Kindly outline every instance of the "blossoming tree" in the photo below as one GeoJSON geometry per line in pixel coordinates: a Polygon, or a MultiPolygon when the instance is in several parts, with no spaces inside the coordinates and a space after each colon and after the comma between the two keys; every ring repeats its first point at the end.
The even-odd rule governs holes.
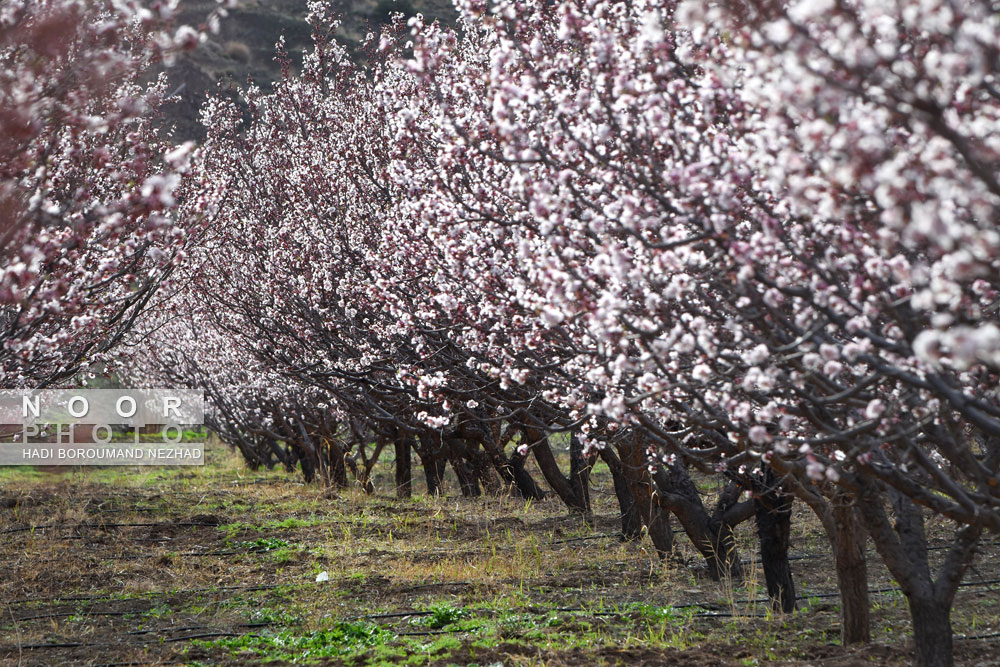
{"type": "MultiPolygon", "coordinates": [[[[156,1],[147,8],[137,2],[92,3],[79,0],[10,1],[0,8],[0,328],[0,371],[5,388],[37,387],[65,380],[86,366],[105,361],[182,257],[188,234],[168,215],[191,146],[172,147],[156,132],[156,114],[167,92],[162,78],[145,85],[142,78],[152,64],[173,58],[176,51],[194,46],[203,34],[189,26],[170,28],[175,2],[156,1]]],[[[226,11],[221,6],[210,19],[226,11]]]]}
{"type": "Polygon", "coordinates": [[[368,68],[350,63],[329,35],[326,3],[313,3],[317,44],[298,77],[289,72],[273,94],[249,92],[247,123],[233,104],[213,101],[204,112],[209,137],[187,179],[183,218],[213,221],[197,260],[188,268],[176,311],[202,313],[177,337],[169,326],[151,329],[182,347],[182,375],[202,387],[252,385],[233,408],[229,390],[216,392],[233,439],[262,438],[250,450],[294,441],[306,453],[329,441],[350,442],[364,466],[390,441],[397,450],[397,486],[409,489],[409,451],[417,449],[431,481],[447,460],[469,495],[510,485],[529,497],[543,492],[522,466],[533,455],[552,493],[586,517],[590,467],[600,455],[614,474],[626,534],[642,522],[659,550],[670,550],[669,514],[676,517],[717,576],[740,571],[731,528],[755,515],[770,594],[787,610],[796,599],[787,554],[792,497],[813,508],[831,539],[841,593],[844,642],[868,639],[866,534],[909,599],[919,665],[951,663],[950,604],[984,531],[1000,531],[1000,440],[997,205],[998,17],[987,3],[902,3],[730,2],[707,10],[701,3],[526,0],[493,4],[465,0],[461,33],[414,19],[406,32],[399,22],[367,43],[368,68]],[[687,470],[719,475],[721,492],[713,509],[703,505],[687,470]],[[927,548],[928,523],[952,534],[948,553],[933,574],[927,548]],[[556,466],[549,438],[570,432],[570,474],[556,466]]]}

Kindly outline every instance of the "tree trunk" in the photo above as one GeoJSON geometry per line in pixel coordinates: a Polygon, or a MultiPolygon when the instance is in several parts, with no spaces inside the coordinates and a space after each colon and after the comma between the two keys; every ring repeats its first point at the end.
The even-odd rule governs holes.
{"type": "Polygon", "coordinates": [[[441,476],[438,470],[438,466],[436,460],[432,457],[429,458],[421,457],[421,463],[424,470],[427,493],[430,497],[441,494],[441,476]]]}
{"type": "Polygon", "coordinates": [[[347,472],[344,461],[344,451],[338,442],[332,436],[324,435],[321,448],[325,481],[330,486],[341,488],[346,487],[347,483],[347,472]]]}
{"type": "Polygon", "coordinates": [[[827,499],[814,482],[803,474],[794,477],[788,470],[777,470],[776,474],[781,474],[792,483],[797,496],[811,508],[822,524],[833,550],[837,583],[841,598],[841,638],[844,645],[870,641],[870,602],[868,589],[865,547],[867,536],[862,524],[855,500],[842,491],[835,492],[827,499]]]}
{"type": "Polygon", "coordinates": [[[581,513],[587,522],[591,523],[593,519],[590,508],[585,502],[583,498],[577,495],[568,479],[564,476],[557,463],[549,445],[547,436],[532,427],[525,427],[523,433],[546,481],[556,494],[560,497],[570,510],[581,513]]]}
{"type": "Polygon", "coordinates": [[[394,442],[395,454],[395,473],[396,495],[401,498],[409,498],[412,494],[412,479],[411,458],[412,440],[403,434],[399,434],[394,442]]]}
{"type": "Polygon", "coordinates": [[[540,500],[546,498],[546,493],[526,469],[525,465],[527,457],[519,454],[516,452],[511,456],[510,465],[514,478],[515,486],[521,497],[525,499],[540,500]]]}
{"type": "Polygon", "coordinates": [[[316,477],[316,466],[313,458],[308,455],[306,450],[300,446],[298,447],[299,451],[299,459],[301,464],[303,476],[306,483],[312,483],[316,477]]]}
{"type": "Polygon", "coordinates": [[[361,465],[358,466],[358,482],[362,487],[365,493],[371,495],[376,491],[372,476],[372,471],[389,437],[382,435],[376,435],[375,446],[372,451],[371,456],[369,456],[366,448],[364,439],[359,435],[357,442],[358,450],[358,457],[361,461],[361,465]]]}
{"type": "Polygon", "coordinates": [[[455,472],[459,482],[463,497],[479,497],[481,493],[474,469],[462,454],[453,450],[449,452],[449,459],[455,472]]]}
{"type": "Polygon", "coordinates": [[[583,505],[587,508],[586,515],[592,516],[592,509],[589,484],[590,473],[592,466],[592,459],[588,460],[583,451],[583,444],[574,432],[571,436],[570,445],[570,484],[575,496],[581,500],[583,505]]]}
{"type": "Polygon", "coordinates": [[[639,514],[650,538],[659,555],[663,558],[672,551],[673,535],[669,520],[669,514],[661,508],[659,502],[654,498],[652,482],[648,470],[648,464],[640,443],[636,440],[624,441],[619,444],[619,451],[621,458],[622,473],[639,514]]]}
{"type": "Polygon", "coordinates": [[[863,643],[870,642],[870,600],[868,590],[867,571],[865,551],[865,534],[859,522],[852,504],[844,497],[833,499],[832,508],[835,530],[833,537],[834,556],[838,587],[841,600],[841,626],[842,644],[863,643]]]}
{"type": "Polygon", "coordinates": [[[642,535],[642,519],[623,472],[621,462],[610,446],[606,446],[598,452],[608,466],[612,476],[615,493],[619,503],[623,538],[630,541],[639,539],[642,535]]]}
{"type": "Polygon", "coordinates": [[[957,530],[948,552],[938,568],[936,581],[931,575],[924,519],[924,509],[908,497],[891,487],[885,487],[880,482],[861,478],[858,513],[889,571],[896,579],[907,598],[912,620],[916,658],[914,663],[920,667],[949,667],[953,664],[950,613],[955,593],[974,557],[983,527],[976,525],[964,525],[957,530]],[[886,498],[892,503],[893,515],[891,520],[885,506],[886,498]]]}
{"type": "Polygon", "coordinates": [[[373,433],[362,424],[349,419],[348,426],[356,447],[356,453],[350,458],[345,457],[345,462],[354,475],[357,483],[367,494],[375,494],[374,484],[371,478],[371,472],[386,442],[386,436],[382,433],[377,432],[373,433]],[[375,439],[375,445],[370,458],[365,444],[373,435],[375,439]]]}
{"type": "Polygon", "coordinates": [[[326,482],[330,486],[342,488],[347,486],[347,472],[344,462],[345,453],[337,436],[338,424],[324,419],[320,424],[320,447],[321,459],[324,463],[326,482]]]}
{"type": "Polygon", "coordinates": [[[481,438],[465,439],[465,445],[463,449],[475,477],[485,493],[498,496],[504,491],[504,487],[487,451],[480,449],[481,438]]]}
{"type": "Polygon", "coordinates": [[[418,453],[420,457],[420,462],[424,472],[427,490],[427,494],[430,496],[438,495],[441,491],[441,485],[443,477],[443,467],[440,463],[438,454],[426,437],[422,436],[418,441],[419,442],[418,453]]]}
{"type": "Polygon", "coordinates": [[[267,443],[270,453],[282,463],[287,470],[289,467],[289,458],[286,451],[280,447],[278,441],[273,438],[265,437],[265,442],[267,443]]]}
{"type": "MultiPolygon", "coordinates": [[[[725,507],[718,507],[715,516],[710,516],[706,510],[696,487],[682,464],[677,463],[667,466],[658,466],[654,478],[656,483],[657,497],[662,508],[674,514],[678,519],[692,543],[705,559],[710,577],[717,582],[725,576],[737,581],[742,579],[742,567],[732,527],[725,519],[725,507]]],[[[728,497],[735,490],[729,487],[720,500],[720,506],[735,502],[736,497],[728,497]]]]}
{"type": "Polygon", "coordinates": [[[484,428],[479,429],[478,436],[487,458],[493,469],[500,479],[502,487],[499,491],[509,493],[513,486],[516,490],[517,482],[511,464],[504,452],[504,444],[497,441],[500,436],[497,429],[484,428]]]}
{"type": "Polygon", "coordinates": [[[356,481],[361,479],[361,474],[359,471],[359,467],[353,455],[346,455],[344,459],[345,467],[350,470],[356,481]]]}
{"type": "Polygon", "coordinates": [[[498,475],[503,486],[500,492],[512,492],[525,499],[543,499],[546,495],[524,467],[526,456],[522,456],[515,450],[509,459],[505,453],[506,447],[521,430],[517,424],[509,424],[504,430],[495,424],[491,426],[481,425],[476,432],[480,440],[484,451],[494,471],[498,475]]]}
{"type": "Polygon", "coordinates": [[[424,470],[428,496],[433,496],[442,494],[447,461],[443,445],[439,435],[425,433],[420,435],[418,439],[421,464],[424,470]]]}
{"type": "Polygon", "coordinates": [[[757,492],[754,499],[755,519],[759,537],[761,560],[768,594],[773,604],[787,614],[795,610],[795,589],[788,556],[790,533],[790,522],[793,498],[781,489],[774,475],[769,469],[765,469],[762,479],[757,484],[757,492]]]}
{"type": "Polygon", "coordinates": [[[953,663],[952,629],[950,622],[950,605],[932,596],[909,595],[908,600],[913,627],[915,650],[915,666],[920,667],[951,667],[953,663]]]}

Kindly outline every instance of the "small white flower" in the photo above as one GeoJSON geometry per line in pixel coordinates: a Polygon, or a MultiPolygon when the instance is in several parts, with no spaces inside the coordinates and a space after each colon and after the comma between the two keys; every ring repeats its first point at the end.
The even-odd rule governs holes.
{"type": "Polygon", "coordinates": [[[707,364],[701,363],[695,366],[692,370],[692,376],[696,381],[705,382],[709,380],[712,376],[712,370],[707,364]]]}
{"type": "Polygon", "coordinates": [[[192,141],[188,141],[179,145],[165,154],[164,158],[167,163],[174,168],[183,171],[187,169],[190,163],[191,154],[196,144],[192,141]]]}
{"type": "Polygon", "coordinates": [[[809,370],[815,371],[819,369],[823,362],[822,358],[820,355],[810,351],[803,356],[802,361],[804,367],[809,370]]]}
{"type": "Polygon", "coordinates": [[[777,309],[784,303],[784,296],[779,290],[772,288],[766,291],[763,297],[765,304],[772,308],[777,309]]]}
{"type": "Polygon", "coordinates": [[[542,311],[541,316],[543,323],[549,328],[557,326],[563,322],[564,318],[563,313],[554,307],[549,306],[542,311]]]}
{"type": "Polygon", "coordinates": [[[823,368],[823,372],[826,376],[831,378],[835,377],[840,374],[843,369],[843,365],[837,361],[827,361],[823,368]]]}
{"type": "Polygon", "coordinates": [[[867,406],[865,412],[865,417],[868,419],[876,419],[884,413],[886,409],[885,403],[879,399],[872,399],[867,406]]]}
{"type": "Polygon", "coordinates": [[[760,344],[747,353],[744,358],[746,362],[754,366],[758,366],[769,358],[769,351],[766,345],[760,344]]]}

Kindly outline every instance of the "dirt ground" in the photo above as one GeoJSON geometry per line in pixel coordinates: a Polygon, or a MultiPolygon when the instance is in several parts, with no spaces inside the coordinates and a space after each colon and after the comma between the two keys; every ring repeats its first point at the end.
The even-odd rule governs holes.
{"type": "MultiPolygon", "coordinates": [[[[416,497],[406,500],[350,489],[333,496],[282,471],[249,472],[226,449],[216,446],[204,468],[0,469],[0,665],[309,664],[517,665],[521,664],[724,665],[812,665],[909,664],[911,651],[905,601],[873,554],[870,565],[875,643],[861,649],[840,647],[833,565],[816,521],[800,506],[793,522],[793,570],[800,597],[795,614],[772,614],[763,599],[763,580],[755,561],[752,524],[739,528],[748,577],[741,583],[709,581],[687,539],[678,533],[676,557],[660,562],[647,542],[623,543],[617,537],[616,504],[599,469],[595,479],[596,526],[588,527],[553,500],[535,503],[509,498],[416,497]]],[[[958,596],[953,617],[957,662],[963,665],[1000,665],[1000,546],[989,538],[958,596]]],[[[388,490],[391,468],[378,478],[388,490]]]]}

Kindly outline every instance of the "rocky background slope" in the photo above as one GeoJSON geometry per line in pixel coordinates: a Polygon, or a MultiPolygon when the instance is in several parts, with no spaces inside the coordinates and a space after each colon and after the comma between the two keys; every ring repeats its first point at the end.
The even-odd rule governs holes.
{"type": "MultiPolygon", "coordinates": [[[[305,19],[308,12],[306,0],[243,0],[240,7],[236,9],[222,22],[220,31],[191,54],[179,59],[167,72],[177,99],[165,108],[166,123],[174,128],[175,140],[202,139],[205,133],[198,121],[198,112],[208,93],[243,88],[251,81],[266,91],[281,75],[279,64],[275,60],[275,44],[281,35],[285,35],[286,47],[294,63],[300,63],[302,52],[310,47],[310,29],[305,19]]],[[[453,21],[455,14],[451,0],[336,0],[335,5],[342,16],[341,39],[350,46],[356,45],[370,28],[374,29],[387,22],[393,11],[413,15],[419,12],[428,18],[453,21]]],[[[200,24],[216,5],[214,0],[183,0],[178,23],[200,24]]]]}

